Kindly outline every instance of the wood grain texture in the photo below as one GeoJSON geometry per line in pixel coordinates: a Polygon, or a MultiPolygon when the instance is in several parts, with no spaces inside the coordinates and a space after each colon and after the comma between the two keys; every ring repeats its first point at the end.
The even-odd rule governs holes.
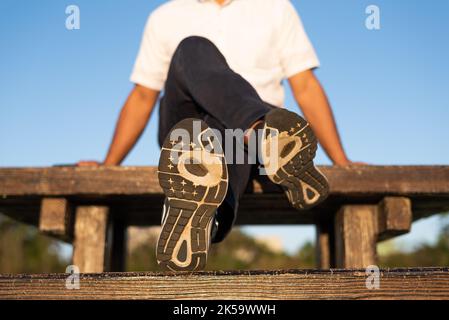
{"type": "Polygon", "coordinates": [[[34,275],[0,275],[0,299],[167,299],[327,299],[449,299],[449,268],[422,268],[418,269],[403,269],[381,270],[380,277],[380,289],[366,289],[366,275],[364,270],[337,270],[323,271],[303,270],[232,272],[206,272],[187,274],[142,273],[122,273],[80,274],[80,290],[68,290],[65,286],[67,274],[34,275]]]}
{"type": "MultiPolygon", "coordinates": [[[[328,178],[330,185],[330,196],[323,204],[311,210],[298,212],[292,208],[279,187],[267,182],[260,184],[255,182],[241,201],[237,224],[314,224],[319,219],[332,216],[343,204],[376,204],[386,196],[403,196],[412,199],[413,220],[449,210],[449,166],[381,166],[335,167],[324,166],[320,168],[328,178]]],[[[113,206],[117,215],[122,217],[128,225],[156,225],[160,223],[160,218],[163,196],[157,180],[157,169],[153,167],[103,167],[97,168],[81,167],[53,168],[0,168],[0,211],[22,221],[37,225],[41,201],[42,197],[66,197],[73,205],[95,204],[113,206]]]]}
{"type": "MultiPolygon", "coordinates": [[[[337,213],[335,217],[335,232],[334,236],[335,246],[335,265],[330,265],[331,267],[335,266],[339,268],[364,268],[370,265],[376,264],[377,258],[377,241],[384,240],[410,231],[412,220],[412,212],[410,199],[403,197],[386,197],[376,205],[344,205],[337,213]]],[[[326,252],[326,248],[318,241],[322,252],[326,252]]],[[[332,250],[332,244],[330,244],[327,251],[332,250]]]]}
{"type": "Polygon", "coordinates": [[[336,267],[341,268],[364,268],[376,264],[377,256],[376,249],[378,232],[377,221],[377,206],[361,205],[344,205],[337,213],[335,219],[335,233],[336,267]]]}
{"type": "MultiPolygon", "coordinates": [[[[12,196],[87,195],[138,195],[161,194],[162,190],[157,182],[157,167],[52,167],[50,168],[0,168],[0,194],[4,197],[12,196]]],[[[438,195],[449,196],[449,166],[368,166],[346,167],[320,166],[320,170],[326,175],[330,184],[331,194],[336,194],[365,196],[369,194],[380,194],[438,195]]],[[[263,188],[257,183],[254,189],[254,193],[263,193],[263,188]]]]}
{"type": "Polygon", "coordinates": [[[411,199],[404,197],[386,197],[378,204],[378,240],[384,240],[396,236],[407,233],[410,231],[412,220],[412,210],[411,199]]]}
{"type": "Polygon", "coordinates": [[[104,206],[79,206],[76,211],[74,237],[73,264],[77,266],[81,272],[92,273],[105,271],[105,268],[109,267],[109,261],[106,260],[111,256],[107,254],[108,248],[108,224],[109,208],[104,206]]]}
{"type": "Polygon", "coordinates": [[[39,219],[39,230],[44,233],[53,236],[66,240],[71,239],[73,230],[72,231],[71,224],[72,220],[71,213],[71,209],[68,201],[64,198],[43,198],[41,204],[40,214],[39,219]]]}

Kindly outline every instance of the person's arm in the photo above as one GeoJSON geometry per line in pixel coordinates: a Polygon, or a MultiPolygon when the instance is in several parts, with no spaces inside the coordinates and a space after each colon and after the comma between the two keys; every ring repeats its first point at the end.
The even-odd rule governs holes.
{"type": "MultiPolygon", "coordinates": [[[[159,95],[159,91],[136,85],[130,94],[122,109],[118,120],[116,126],[112,141],[105,159],[101,164],[106,165],[119,165],[127,155],[137,141],[146,126],[159,95]]],[[[80,161],[77,165],[82,166],[98,165],[99,163],[92,161],[80,161]]]]}
{"type": "Polygon", "coordinates": [[[347,165],[351,164],[343,148],[331,108],[325,93],[322,87],[312,70],[308,70],[296,74],[288,79],[295,98],[308,122],[309,122],[321,145],[334,164],[339,165],[347,165]]]}

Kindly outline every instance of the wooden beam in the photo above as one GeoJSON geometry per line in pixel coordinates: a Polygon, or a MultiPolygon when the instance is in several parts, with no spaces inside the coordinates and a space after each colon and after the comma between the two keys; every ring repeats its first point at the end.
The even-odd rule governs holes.
{"type": "Polygon", "coordinates": [[[337,213],[335,219],[335,234],[336,256],[336,264],[337,268],[365,268],[376,263],[376,258],[377,254],[376,250],[377,242],[377,206],[365,205],[344,205],[337,213]]]}
{"type": "Polygon", "coordinates": [[[377,241],[386,239],[409,232],[411,227],[412,219],[412,205],[410,199],[403,197],[385,197],[376,205],[345,205],[338,211],[335,218],[336,260],[336,266],[343,268],[364,268],[370,265],[376,264],[377,252],[377,241]]]}
{"type": "Polygon", "coordinates": [[[404,197],[386,197],[379,203],[378,210],[378,236],[379,240],[383,240],[407,233],[410,231],[412,220],[412,208],[411,199],[404,197]]]}
{"type": "MultiPolygon", "coordinates": [[[[162,194],[162,190],[157,182],[157,167],[53,167],[49,168],[0,168],[0,196],[6,197],[15,196],[27,196],[94,195],[134,195],[162,194]]],[[[431,194],[449,197],[449,166],[367,166],[345,167],[319,166],[329,180],[331,196],[340,195],[348,196],[391,195],[419,195],[423,196],[431,194]]],[[[253,193],[263,193],[264,187],[257,183],[254,187],[253,193]]]]}
{"type": "Polygon", "coordinates": [[[71,240],[73,233],[73,229],[71,208],[67,199],[63,198],[43,198],[41,202],[41,206],[39,218],[39,230],[44,233],[67,241],[71,240]]]}
{"type": "Polygon", "coordinates": [[[366,286],[367,275],[364,270],[331,270],[327,271],[297,270],[222,272],[184,273],[179,274],[165,273],[119,273],[97,274],[80,274],[80,290],[67,290],[65,285],[68,274],[32,275],[0,275],[0,299],[151,299],[307,299],[449,299],[449,268],[418,268],[416,269],[397,269],[381,270],[379,276],[379,288],[370,290],[366,286]]]}
{"type": "Polygon", "coordinates": [[[76,211],[76,215],[74,237],[73,264],[79,267],[80,272],[87,273],[94,273],[103,272],[109,264],[107,260],[107,238],[109,211],[109,208],[105,206],[79,206],[76,211]]]}
{"type": "MultiPolygon", "coordinates": [[[[96,168],[81,167],[77,168],[22,168],[18,169],[0,168],[0,211],[15,219],[38,226],[42,198],[51,197],[59,197],[69,199],[74,205],[105,205],[113,207],[118,216],[123,217],[127,225],[157,225],[160,221],[160,212],[163,201],[163,194],[157,182],[157,169],[153,167],[104,167],[96,168]]],[[[343,204],[376,204],[385,197],[407,197],[413,202],[413,220],[449,210],[449,166],[362,166],[357,168],[343,167],[320,167],[329,179],[330,187],[330,194],[328,199],[317,207],[300,214],[290,206],[283,193],[275,191],[280,189],[256,184],[252,191],[244,195],[239,206],[239,214],[235,223],[240,225],[257,224],[314,224],[322,218],[332,218],[343,204]]]]}

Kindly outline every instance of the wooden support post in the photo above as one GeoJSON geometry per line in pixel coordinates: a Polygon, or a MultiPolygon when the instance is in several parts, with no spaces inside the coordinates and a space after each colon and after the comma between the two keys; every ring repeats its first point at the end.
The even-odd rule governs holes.
{"type": "Polygon", "coordinates": [[[316,226],[316,260],[317,268],[322,269],[327,269],[335,267],[335,251],[334,230],[332,221],[326,221],[320,221],[316,226]]]}
{"type": "Polygon", "coordinates": [[[336,266],[340,268],[365,268],[369,265],[376,264],[377,252],[377,241],[384,240],[402,234],[409,232],[412,221],[412,212],[410,199],[402,197],[386,197],[377,205],[344,205],[338,212],[335,218],[335,232],[336,266]]]}
{"type": "Polygon", "coordinates": [[[71,209],[68,202],[66,198],[43,198],[41,202],[40,214],[39,219],[39,230],[44,233],[68,241],[72,238],[73,234],[73,230],[71,209]]]}
{"type": "Polygon", "coordinates": [[[108,265],[107,256],[108,245],[107,244],[107,232],[108,226],[109,208],[105,206],[79,206],[76,211],[74,237],[73,264],[79,267],[81,273],[96,273],[103,272],[108,265]]]}
{"type": "Polygon", "coordinates": [[[409,232],[411,228],[412,218],[412,208],[410,199],[403,197],[386,197],[379,203],[378,220],[378,235],[379,240],[385,240],[409,232]]]}
{"type": "Polygon", "coordinates": [[[110,243],[109,257],[108,261],[111,263],[106,270],[116,272],[121,272],[125,271],[126,265],[126,256],[127,250],[126,246],[127,242],[127,226],[123,220],[119,219],[110,219],[110,233],[107,235],[111,238],[106,242],[110,243]]]}
{"type": "Polygon", "coordinates": [[[336,263],[337,268],[366,268],[367,266],[375,264],[376,260],[377,228],[377,206],[361,205],[345,205],[338,211],[335,219],[336,263]]]}

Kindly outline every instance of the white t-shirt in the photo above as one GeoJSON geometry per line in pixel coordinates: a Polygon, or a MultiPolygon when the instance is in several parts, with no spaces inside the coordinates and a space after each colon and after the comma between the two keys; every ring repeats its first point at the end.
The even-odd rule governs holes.
{"type": "Polygon", "coordinates": [[[212,41],[225,57],[230,67],[248,81],[256,90],[263,100],[276,106],[284,106],[284,92],[281,81],[303,71],[319,66],[319,61],[302,25],[300,18],[289,0],[230,0],[220,7],[214,0],[172,0],[157,8],[148,18],[140,48],[131,77],[132,82],[156,90],[163,89],[172,55],[182,39],[193,35],[205,37],[212,41]]]}

